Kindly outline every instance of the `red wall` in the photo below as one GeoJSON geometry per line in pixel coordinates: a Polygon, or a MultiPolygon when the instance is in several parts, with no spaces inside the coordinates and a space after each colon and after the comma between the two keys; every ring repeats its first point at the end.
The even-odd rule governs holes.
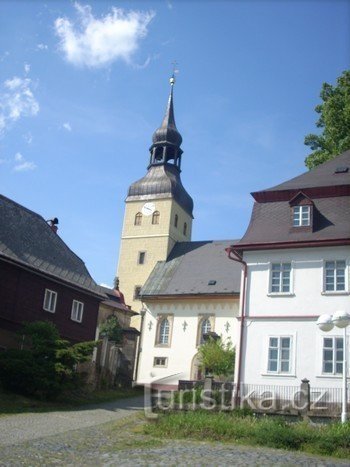
{"type": "Polygon", "coordinates": [[[83,292],[78,291],[35,274],[8,263],[0,261],[0,328],[11,330],[18,330],[21,323],[42,320],[51,321],[58,327],[61,337],[76,342],[90,340],[94,340],[99,306],[99,300],[83,292]],[[58,293],[55,314],[43,310],[44,293],[46,288],[58,293]],[[83,319],[81,323],[74,322],[70,318],[73,298],[84,303],[83,319]]]}

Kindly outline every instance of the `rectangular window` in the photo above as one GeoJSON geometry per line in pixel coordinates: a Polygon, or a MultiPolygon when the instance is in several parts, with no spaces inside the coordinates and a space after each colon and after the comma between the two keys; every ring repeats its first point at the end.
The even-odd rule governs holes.
{"type": "Polygon", "coordinates": [[[44,310],[49,312],[54,313],[56,308],[57,297],[57,293],[51,290],[47,289],[45,289],[45,293],[43,307],[44,310]]]}
{"type": "Polygon", "coordinates": [[[140,300],[140,294],[142,286],[135,286],[134,291],[134,300],[140,300]]]}
{"type": "Polygon", "coordinates": [[[305,226],[309,226],[310,224],[310,206],[294,206],[293,209],[293,226],[296,227],[305,226]]]}
{"type": "Polygon", "coordinates": [[[84,305],[82,302],[75,300],[73,300],[71,314],[71,319],[74,321],[78,322],[82,322],[83,317],[83,313],[84,305]]]}
{"type": "Polygon", "coordinates": [[[166,367],[168,359],[165,357],[154,357],[154,362],[153,366],[156,367],[166,367]]]}
{"type": "Polygon", "coordinates": [[[323,362],[322,369],[323,373],[328,374],[342,374],[343,368],[343,338],[339,337],[328,337],[323,339],[323,362]]]}
{"type": "Polygon", "coordinates": [[[290,373],[291,369],[291,337],[269,337],[268,362],[268,372],[279,373],[290,373]]]}
{"type": "Polygon", "coordinates": [[[291,263],[273,263],[271,267],[271,280],[270,293],[289,293],[291,290],[291,263]]]}
{"type": "Polygon", "coordinates": [[[345,291],[346,264],[344,260],[337,261],[325,261],[325,279],[324,281],[325,285],[325,291],[345,291]]]}
{"type": "Polygon", "coordinates": [[[142,251],[141,250],[138,254],[138,264],[142,265],[143,264],[145,263],[145,258],[146,252],[142,251]]]}

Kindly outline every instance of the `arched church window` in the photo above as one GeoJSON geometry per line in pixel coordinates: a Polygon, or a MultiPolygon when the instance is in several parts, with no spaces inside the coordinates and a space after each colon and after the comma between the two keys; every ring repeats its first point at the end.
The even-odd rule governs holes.
{"type": "Polygon", "coordinates": [[[177,229],[178,226],[178,216],[179,215],[175,214],[174,225],[177,229]]]}
{"type": "Polygon", "coordinates": [[[169,322],[167,318],[163,318],[161,322],[159,328],[159,344],[168,344],[169,342],[169,335],[170,327],[169,322]]]}
{"type": "Polygon", "coordinates": [[[139,212],[135,215],[134,225],[139,225],[137,226],[141,225],[142,221],[142,214],[143,213],[139,212]]]}
{"type": "Polygon", "coordinates": [[[187,223],[184,223],[183,231],[183,235],[186,235],[187,233],[187,223]]]}
{"type": "Polygon", "coordinates": [[[160,217],[160,213],[159,211],[155,211],[152,216],[152,224],[159,224],[160,217]]]}
{"type": "Polygon", "coordinates": [[[204,342],[204,335],[210,332],[211,330],[211,324],[210,319],[207,318],[203,320],[201,324],[201,334],[200,343],[203,344],[204,342]]]}

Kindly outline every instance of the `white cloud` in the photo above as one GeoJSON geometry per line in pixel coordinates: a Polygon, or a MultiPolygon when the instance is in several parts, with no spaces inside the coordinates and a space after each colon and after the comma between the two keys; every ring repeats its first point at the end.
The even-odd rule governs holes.
{"type": "Polygon", "coordinates": [[[34,162],[28,161],[26,160],[20,152],[17,152],[14,157],[15,165],[13,169],[13,170],[17,172],[21,172],[33,170],[36,168],[36,164],[34,162]]]}
{"type": "Polygon", "coordinates": [[[131,63],[131,59],[135,51],[138,49],[140,40],[147,35],[147,28],[150,22],[155,15],[154,12],[126,11],[122,9],[112,8],[110,13],[98,18],[94,17],[91,11],[91,7],[87,5],[81,5],[75,2],[74,6],[78,14],[78,20],[76,24],[69,19],[62,17],[57,18],[55,22],[55,30],[60,40],[59,46],[67,61],[77,66],[97,67],[101,67],[109,64],[116,60],[121,59],[128,63],[131,63]]]}
{"type": "Polygon", "coordinates": [[[37,167],[36,166],[34,162],[26,161],[24,163],[18,164],[14,167],[14,171],[19,172],[21,172],[33,170],[37,167]]]}
{"type": "Polygon", "coordinates": [[[27,132],[27,133],[23,135],[23,137],[27,144],[31,144],[33,140],[33,136],[32,136],[31,132],[27,132]]]}
{"type": "Polygon", "coordinates": [[[63,125],[63,128],[68,131],[71,132],[72,130],[72,128],[69,122],[65,122],[63,125]]]}
{"type": "Polygon", "coordinates": [[[48,45],[43,43],[39,43],[38,45],[37,43],[37,50],[46,50],[48,49],[48,45]]]}
{"type": "Polygon", "coordinates": [[[0,93],[0,136],[7,129],[10,124],[18,120],[22,117],[31,116],[35,116],[39,111],[39,105],[31,89],[33,85],[32,80],[28,78],[21,78],[16,76],[11,79],[6,80],[3,84],[0,93]]]}
{"type": "Polygon", "coordinates": [[[26,75],[30,72],[31,67],[30,64],[25,63],[24,66],[24,71],[26,75]]]}

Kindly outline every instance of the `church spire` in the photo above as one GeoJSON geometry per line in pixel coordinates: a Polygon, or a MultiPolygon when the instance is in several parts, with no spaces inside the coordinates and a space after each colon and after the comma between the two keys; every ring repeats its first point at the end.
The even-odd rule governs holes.
{"type": "Polygon", "coordinates": [[[152,139],[153,144],[150,148],[151,157],[150,160],[150,166],[170,163],[180,170],[182,150],[180,147],[182,142],[182,137],[176,127],[174,114],[173,91],[175,80],[174,72],[170,80],[170,92],[165,114],[161,125],[154,133],[152,139]]]}

